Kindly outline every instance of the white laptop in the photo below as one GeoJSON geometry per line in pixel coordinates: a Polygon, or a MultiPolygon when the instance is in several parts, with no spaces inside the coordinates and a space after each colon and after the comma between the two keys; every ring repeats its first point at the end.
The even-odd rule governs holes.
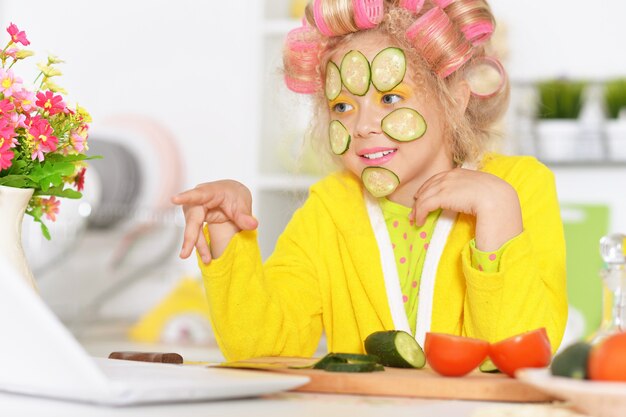
{"type": "Polygon", "coordinates": [[[249,397],[291,389],[307,383],[308,377],[231,369],[209,368],[201,366],[140,362],[91,357],[49,309],[39,296],[19,278],[1,257],[0,259],[0,391],[110,405],[124,405],[144,403],[194,401],[249,397]]]}

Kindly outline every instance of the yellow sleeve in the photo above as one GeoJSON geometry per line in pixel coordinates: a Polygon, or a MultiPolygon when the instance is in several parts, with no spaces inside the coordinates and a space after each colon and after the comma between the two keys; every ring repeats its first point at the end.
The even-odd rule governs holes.
{"type": "Polygon", "coordinates": [[[321,303],[313,256],[317,243],[316,222],[320,214],[315,202],[310,199],[297,211],[278,241],[273,254],[263,266],[255,231],[242,231],[235,235],[222,255],[206,266],[199,260],[208,299],[212,326],[219,346],[227,360],[236,360],[264,356],[313,356],[322,333],[321,303]]]}
{"type": "Polygon", "coordinates": [[[560,344],[567,319],[567,302],[565,260],[565,241],[553,174],[544,166],[536,162],[526,164],[522,173],[515,174],[510,182],[517,191],[522,209],[524,231],[506,245],[501,254],[499,269],[495,272],[480,271],[472,266],[470,244],[466,245],[462,253],[462,265],[467,287],[464,308],[464,333],[494,342],[509,336],[542,327],[546,328],[554,352],[560,344]]]}

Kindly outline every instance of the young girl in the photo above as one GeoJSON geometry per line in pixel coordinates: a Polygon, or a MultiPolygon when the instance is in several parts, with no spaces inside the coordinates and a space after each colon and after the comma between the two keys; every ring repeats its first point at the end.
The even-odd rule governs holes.
{"type": "Polygon", "coordinates": [[[227,360],[264,356],[311,356],[325,332],[329,352],[363,352],[363,340],[374,331],[397,328],[412,333],[422,346],[426,332],[433,331],[479,338],[492,342],[539,327],[546,327],[554,351],[559,346],[567,317],[564,240],[553,175],[533,157],[507,157],[486,151],[492,126],[505,110],[509,88],[506,75],[497,59],[485,55],[485,48],[495,24],[485,0],[316,0],[308,5],[305,24],[289,34],[285,51],[285,80],[291,90],[312,95],[319,105],[319,117],[328,151],[336,154],[344,167],[311,187],[308,199],[295,213],[268,260],[262,265],[250,192],[243,184],[228,180],[205,183],[172,198],[174,203],[182,205],[187,219],[181,256],[186,259],[195,247],[199,256],[216,338],[227,360]],[[500,81],[494,90],[479,92],[474,79],[480,68],[496,69],[500,81]]]}

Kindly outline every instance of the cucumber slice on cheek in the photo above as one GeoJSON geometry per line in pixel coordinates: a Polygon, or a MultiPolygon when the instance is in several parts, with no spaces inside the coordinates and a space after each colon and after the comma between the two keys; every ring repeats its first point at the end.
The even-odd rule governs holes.
{"type": "Polygon", "coordinates": [[[325,90],[326,98],[331,101],[337,98],[340,93],[342,88],[342,84],[341,77],[339,69],[335,63],[331,61],[329,61],[326,67],[326,71],[325,90]]]}
{"type": "Polygon", "coordinates": [[[393,47],[388,47],[377,54],[374,58],[371,65],[372,83],[377,90],[381,92],[386,92],[391,90],[401,83],[404,78],[406,71],[406,59],[404,53],[401,49],[393,47]]]}
{"type": "Polygon", "coordinates": [[[374,197],[378,198],[386,196],[394,192],[400,182],[400,181],[397,175],[391,171],[385,168],[376,166],[370,166],[372,167],[367,167],[362,171],[361,178],[365,187],[374,197]]]}
{"type": "Polygon", "coordinates": [[[331,149],[336,155],[341,155],[345,153],[348,149],[351,141],[351,137],[348,131],[345,127],[340,121],[336,120],[331,120],[329,127],[329,137],[331,149]]]}
{"type": "Polygon", "coordinates": [[[369,63],[366,57],[361,52],[354,50],[352,50],[343,57],[340,70],[341,80],[344,86],[353,94],[359,96],[365,95],[369,89],[371,77],[371,72],[369,63]]]}
{"type": "Polygon", "coordinates": [[[381,120],[381,128],[383,132],[393,139],[402,142],[406,142],[415,140],[423,136],[426,131],[427,127],[426,123],[422,115],[415,110],[410,108],[398,108],[390,113],[381,120]]]}

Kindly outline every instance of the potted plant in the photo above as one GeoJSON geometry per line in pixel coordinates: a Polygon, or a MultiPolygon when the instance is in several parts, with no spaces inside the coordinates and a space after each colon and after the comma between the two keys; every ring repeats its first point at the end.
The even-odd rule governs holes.
{"type": "Polygon", "coordinates": [[[607,117],[605,129],[608,145],[609,158],[616,160],[626,160],[626,78],[615,78],[605,82],[603,89],[603,98],[606,117],[607,117]]]}
{"type": "Polygon", "coordinates": [[[583,81],[560,79],[551,79],[537,83],[538,100],[537,113],[537,132],[539,156],[547,160],[571,160],[577,157],[577,144],[581,130],[578,119],[584,103],[583,94],[587,84],[583,81]]]}

